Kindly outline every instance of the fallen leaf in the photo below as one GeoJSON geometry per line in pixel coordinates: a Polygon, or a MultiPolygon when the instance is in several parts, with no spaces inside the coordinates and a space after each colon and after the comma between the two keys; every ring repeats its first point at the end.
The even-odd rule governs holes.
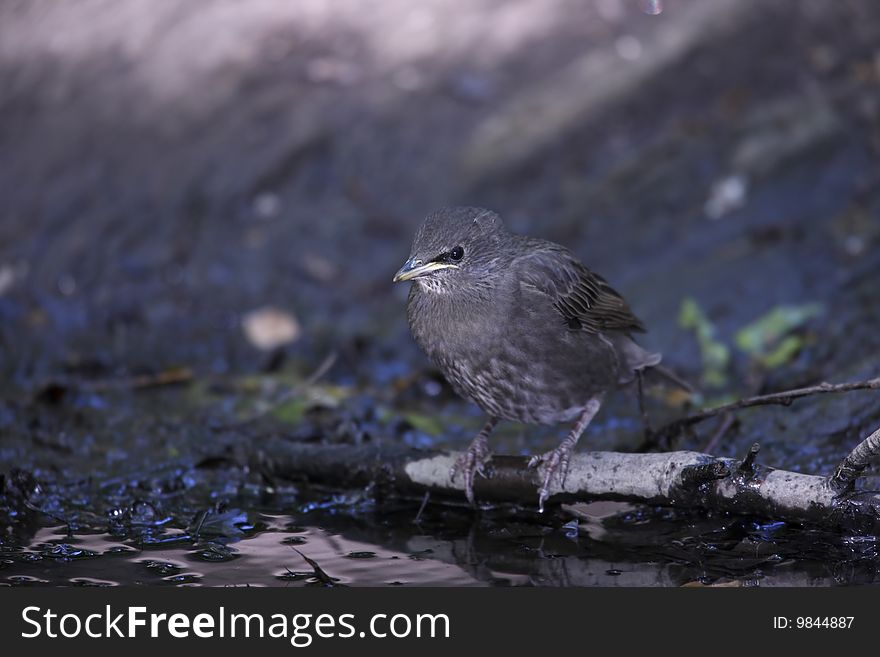
{"type": "Polygon", "coordinates": [[[242,326],[246,337],[251,344],[261,350],[269,351],[293,342],[299,337],[301,331],[299,323],[295,317],[290,313],[274,307],[265,307],[247,313],[242,320],[242,326]]]}

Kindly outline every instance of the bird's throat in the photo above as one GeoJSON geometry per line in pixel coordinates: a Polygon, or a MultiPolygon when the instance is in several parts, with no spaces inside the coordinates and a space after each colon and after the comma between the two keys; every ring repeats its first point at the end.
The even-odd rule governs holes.
{"type": "Polygon", "coordinates": [[[453,293],[453,287],[449,282],[442,277],[434,276],[426,276],[415,279],[416,284],[420,287],[421,291],[428,294],[436,294],[447,295],[453,293]]]}

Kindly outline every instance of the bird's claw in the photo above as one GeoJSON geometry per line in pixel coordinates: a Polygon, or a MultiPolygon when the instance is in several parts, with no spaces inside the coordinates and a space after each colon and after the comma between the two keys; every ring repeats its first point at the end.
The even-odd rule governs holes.
{"type": "Polygon", "coordinates": [[[473,486],[476,473],[486,478],[485,466],[491,459],[491,453],[488,448],[485,440],[476,439],[469,447],[467,451],[458,458],[450,471],[450,478],[454,481],[459,473],[463,474],[466,498],[471,505],[475,505],[473,486]]]}
{"type": "Polygon", "coordinates": [[[529,460],[528,468],[536,468],[542,464],[545,465],[543,481],[538,490],[539,500],[539,512],[544,513],[544,504],[550,495],[550,486],[554,476],[558,477],[559,486],[564,488],[569,468],[572,448],[566,441],[557,447],[543,454],[534,456],[529,460]]]}

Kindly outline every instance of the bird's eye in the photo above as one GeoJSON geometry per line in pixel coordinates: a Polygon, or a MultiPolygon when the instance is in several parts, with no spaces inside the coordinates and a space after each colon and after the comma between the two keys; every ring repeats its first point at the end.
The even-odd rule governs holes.
{"type": "Polygon", "coordinates": [[[450,259],[454,261],[459,261],[463,258],[464,254],[464,250],[462,246],[458,246],[453,248],[449,254],[450,259]]]}

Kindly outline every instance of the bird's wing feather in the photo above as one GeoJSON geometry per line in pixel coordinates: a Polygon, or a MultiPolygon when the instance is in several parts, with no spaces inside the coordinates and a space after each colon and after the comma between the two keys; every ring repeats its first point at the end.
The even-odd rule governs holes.
{"type": "Polygon", "coordinates": [[[549,242],[542,242],[532,246],[514,262],[521,285],[550,297],[554,308],[568,325],[594,333],[610,330],[628,332],[644,332],[645,328],[640,320],[635,316],[622,296],[616,291],[600,276],[591,271],[581,263],[565,248],[549,242]]]}

